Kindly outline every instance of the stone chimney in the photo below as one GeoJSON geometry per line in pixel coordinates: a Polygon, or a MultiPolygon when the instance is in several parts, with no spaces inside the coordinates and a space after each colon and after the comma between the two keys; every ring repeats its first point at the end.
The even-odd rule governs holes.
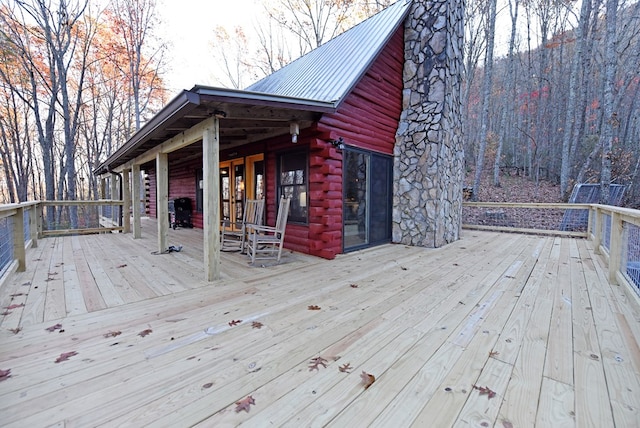
{"type": "Polygon", "coordinates": [[[397,133],[394,154],[394,181],[393,242],[426,247],[439,247],[459,239],[461,229],[462,209],[463,160],[461,110],[461,86],[463,67],[463,0],[414,0],[405,23],[405,48],[403,109],[397,133]]]}

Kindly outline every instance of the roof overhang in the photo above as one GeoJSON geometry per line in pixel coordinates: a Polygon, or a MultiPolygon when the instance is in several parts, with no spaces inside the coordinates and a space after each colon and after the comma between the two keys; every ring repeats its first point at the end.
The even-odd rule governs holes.
{"type": "Polygon", "coordinates": [[[210,117],[215,116],[219,118],[219,141],[222,149],[250,143],[288,133],[292,122],[297,122],[301,130],[310,126],[324,113],[335,111],[335,103],[281,96],[257,92],[218,88],[198,85],[189,90],[184,90],[173,99],[123,145],[96,168],[94,173],[98,175],[109,172],[132,161],[166,141],[192,128],[210,117]]]}

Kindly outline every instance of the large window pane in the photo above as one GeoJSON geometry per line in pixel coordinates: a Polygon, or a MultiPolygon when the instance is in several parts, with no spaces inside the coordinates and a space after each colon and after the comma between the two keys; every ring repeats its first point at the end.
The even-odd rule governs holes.
{"type": "Polygon", "coordinates": [[[279,159],[279,177],[280,195],[291,198],[288,222],[308,223],[308,209],[307,167],[308,161],[306,152],[289,153],[282,154],[279,159]]]}

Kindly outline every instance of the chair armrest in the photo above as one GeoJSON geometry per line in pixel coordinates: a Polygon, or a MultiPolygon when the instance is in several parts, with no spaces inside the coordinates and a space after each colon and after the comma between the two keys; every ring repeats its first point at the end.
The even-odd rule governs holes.
{"type": "Polygon", "coordinates": [[[272,232],[272,233],[277,231],[275,227],[270,226],[247,224],[247,228],[249,228],[251,233],[256,232],[272,232]]]}

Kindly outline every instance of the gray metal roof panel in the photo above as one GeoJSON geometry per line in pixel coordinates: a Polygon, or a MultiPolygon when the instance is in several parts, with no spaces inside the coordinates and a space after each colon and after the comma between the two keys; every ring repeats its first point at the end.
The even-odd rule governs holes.
{"type": "Polygon", "coordinates": [[[406,16],[411,4],[411,0],[400,0],[385,9],[268,76],[248,87],[248,91],[269,93],[284,96],[338,103],[343,99],[366,71],[406,16]]]}

